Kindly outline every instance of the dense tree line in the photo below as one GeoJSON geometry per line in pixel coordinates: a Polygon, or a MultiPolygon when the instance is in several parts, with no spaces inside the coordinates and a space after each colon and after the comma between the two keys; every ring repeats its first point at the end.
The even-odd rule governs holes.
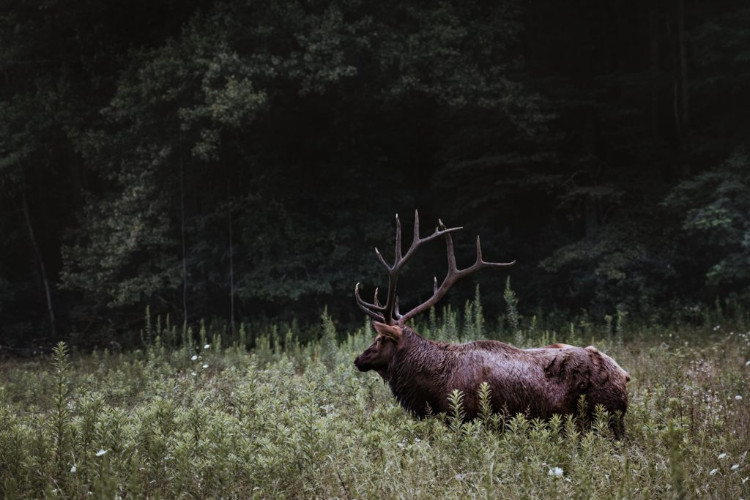
{"type": "MultiPolygon", "coordinates": [[[[314,319],[327,304],[342,321],[359,319],[351,297],[355,281],[373,285],[383,280],[371,247],[390,247],[395,212],[408,228],[415,207],[428,227],[440,217],[448,223],[467,226],[456,247],[471,260],[474,233],[481,233],[488,258],[519,261],[510,276],[523,307],[571,312],[688,315],[718,298],[740,301],[750,299],[750,114],[750,8],[741,2],[637,1],[364,2],[360,0],[134,1],[33,2],[2,0],[0,4],[0,225],[4,239],[0,261],[0,342],[16,343],[39,337],[60,338],[74,333],[82,343],[129,336],[140,327],[146,306],[179,322],[218,317],[231,324],[247,319],[290,317],[314,319]]],[[[429,276],[444,269],[442,247],[411,265],[404,301],[430,293],[429,276]]],[[[505,276],[479,276],[490,311],[501,303],[505,276]]]]}

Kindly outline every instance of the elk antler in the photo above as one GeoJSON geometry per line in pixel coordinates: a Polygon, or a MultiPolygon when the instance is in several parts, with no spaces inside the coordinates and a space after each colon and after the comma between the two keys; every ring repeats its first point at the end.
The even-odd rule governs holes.
{"type": "Polygon", "coordinates": [[[463,277],[485,267],[505,267],[513,265],[515,261],[507,263],[495,263],[483,261],[479,237],[477,235],[477,258],[474,264],[468,268],[461,270],[457,268],[452,238],[450,233],[460,230],[462,227],[447,228],[442,221],[438,219],[438,226],[432,234],[424,238],[420,238],[418,211],[415,210],[414,234],[412,243],[406,254],[402,254],[401,235],[401,227],[398,215],[396,215],[396,239],[394,263],[390,265],[386,262],[381,253],[375,248],[377,256],[388,272],[389,278],[388,294],[385,305],[381,305],[378,296],[378,289],[376,288],[373,303],[368,303],[361,298],[359,292],[359,282],[355,287],[355,299],[359,307],[373,319],[389,324],[396,322],[401,325],[417,314],[429,308],[442,298],[454,283],[463,277]],[[440,236],[445,236],[448,256],[448,272],[441,285],[437,286],[437,278],[434,279],[434,292],[432,297],[405,314],[401,316],[398,306],[398,298],[396,292],[399,272],[405,263],[414,253],[419,246],[440,236]]]}

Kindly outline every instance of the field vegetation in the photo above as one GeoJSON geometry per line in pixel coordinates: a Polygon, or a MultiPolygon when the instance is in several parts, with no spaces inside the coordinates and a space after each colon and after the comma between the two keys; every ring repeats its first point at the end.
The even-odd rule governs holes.
{"type": "Polygon", "coordinates": [[[497,338],[527,347],[557,341],[587,345],[592,342],[618,360],[632,375],[625,439],[612,439],[603,411],[589,427],[577,417],[554,418],[546,422],[508,415],[483,415],[477,422],[461,422],[461,394],[453,394],[452,413],[419,421],[402,410],[376,374],[357,372],[351,362],[374,338],[368,325],[351,332],[338,331],[331,317],[324,312],[317,340],[300,342],[293,329],[242,327],[235,338],[207,327],[182,334],[167,322],[146,320],[143,347],[137,351],[77,353],[61,342],[50,357],[27,360],[4,360],[0,366],[0,496],[7,498],[36,497],[81,498],[166,498],[189,497],[262,498],[750,498],[750,413],[748,409],[750,370],[750,332],[744,321],[667,328],[627,326],[622,317],[597,326],[578,322],[564,329],[542,330],[535,320],[518,330],[487,329],[480,309],[469,304],[463,322],[449,309],[417,326],[425,336],[460,341],[478,337],[497,338]]]}

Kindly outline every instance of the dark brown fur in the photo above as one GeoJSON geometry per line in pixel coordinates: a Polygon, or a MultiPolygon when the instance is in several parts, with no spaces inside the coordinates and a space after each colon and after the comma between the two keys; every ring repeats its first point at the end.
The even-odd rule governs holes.
{"type": "Polygon", "coordinates": [[[479,409],[477,390],[482,382],[487,382],[491,388],[492,404],[495,411],[506,411],[511,414],[522,413],[531,418],[548,418],[554,414],[577,414],[579,397],[585,396],[590,416],[596,405],[602,404],[611,414],[620,414],[620,419],[613,423],[613,428],[619,433],[628,402],[626,384],[630,377],[615,361],[592,346],[583,348],[560,344],[531,349],[520,349],[499,341],[483,340],[461,344],[440,343],[425,339],[409,327],[373,322],[378,334],[375,342],[354,361],[360,371],[376,370],[389,385],[394,395],[403,407],[421,417],[425,417],[428,407],[435,413],[449,411],[448,395],[456,388],[464,393],[464,407],[467,419],[475,418],[479,409]]]}

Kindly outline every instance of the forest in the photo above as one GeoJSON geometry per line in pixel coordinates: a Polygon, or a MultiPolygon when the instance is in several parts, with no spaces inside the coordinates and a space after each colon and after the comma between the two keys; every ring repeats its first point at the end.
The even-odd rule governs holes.
{"type": "MultiPolygon", "coordinates": [[[[0,345],[66,342],[84,346],[136,342],[145,317],[166,318],[178,326],[216,320],[232,330],[241,322],[282,321],[317,324],[324,308],[341,324],[362,324],[352,293],[358,281],[369,294],[386,279],[373,248],[392,253],[395,213],[409,235],[416,208],[426,234],[441,220],[466,229],[455,235],[458,261],[472,263],[475,235],[481,235],[485,257],[498,262],[518,261],[509,271],[484,271],[476,276],[489,318],[497,317],[511,285],[522,314],[589,318],[597,324],[617,315],[663,323],[702,323],[705,310],[741,310],[750,303],[750,4],[736,0],[476,1],[248,0],[244,1],[0,0],[0,279],[0,345]]],[[[416,303],[432,292],[431,279],[445,271],[445,247],[435,242],[404,273],[403,301],[416,303]]],[[[475,293],[474,283],[461,283],[446,303],[461,304],[475,293]]]]}

